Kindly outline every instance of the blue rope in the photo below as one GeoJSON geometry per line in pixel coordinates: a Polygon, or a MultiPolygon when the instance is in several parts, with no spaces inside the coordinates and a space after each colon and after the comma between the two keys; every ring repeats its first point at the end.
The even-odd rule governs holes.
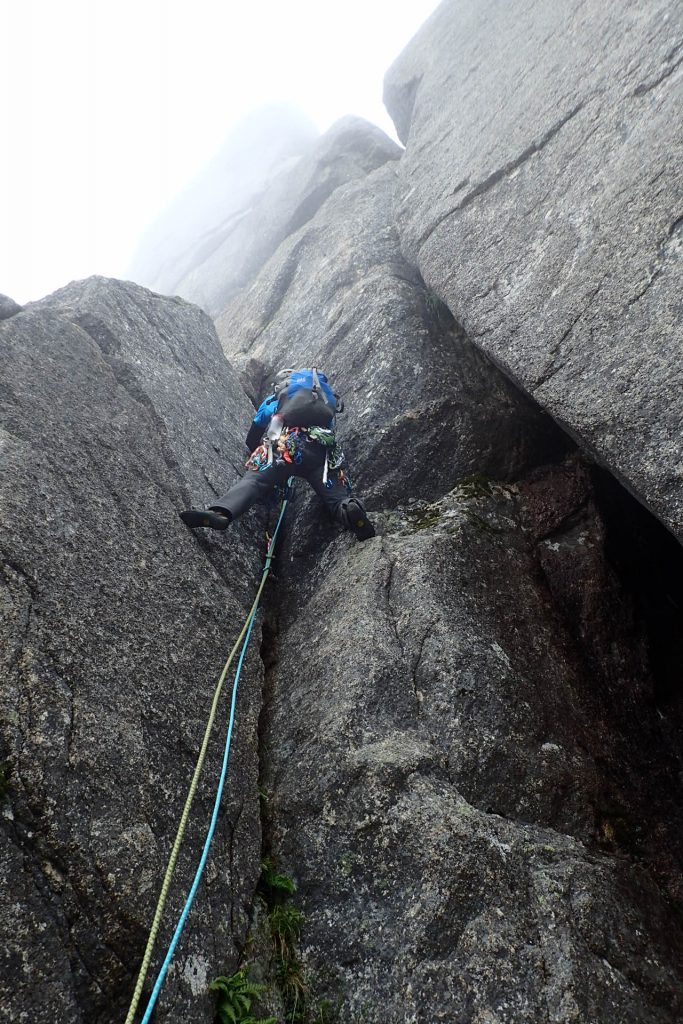
{"type": "MultiPolygon", "coordinates": [[[[227,771],[235,714],[238,682],[258,609],[257,605],[253,610],[238,662],[233,685],[229,721],[221,773],[215,799],[211,821],[201,856],[192,885],[161,968],[158,975],[141,1024],[148,1024],[187,918],[193,903],[202,876],[217,823],[220,804],[227,771]]],[[[288,500],[287,495],[283,500],[277,524],[267,551],[263,574],[266,575],[270,570],[276,538],[284,515],[288,500]]],[[[292,482],[290,477],[288,484],[286,495],[292,482]]]]}

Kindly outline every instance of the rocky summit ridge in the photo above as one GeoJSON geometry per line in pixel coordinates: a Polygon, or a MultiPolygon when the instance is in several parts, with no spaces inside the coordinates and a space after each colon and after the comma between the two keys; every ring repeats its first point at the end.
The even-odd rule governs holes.
{"type": "MultiPolygon", "coordinates": [[[[114,1024],[125,1016],[217,676],[252,602],[275,509],[256,508],[223,534],[188,532],[176,513],[219,494],[241,473],[245,429],[275,370],[296,363],[323,366],[346,401],[340,432],[357,489],[371,510],[378,536],[361,544],[326,520],[299,482],[241,683],[229,780],[204,881],[153,1018],[199,1024],[215,1016],[208,982],[246,966],[265,987],[253,1013],[282,1022],[378,1024],[674,1024],[683,1017],[683,692],[683,614],[680,259],[683,17],[671,3],[445,0],[386,75],[385,96],[404,149],[358,118],[346,119],[315,141],[299,123],[279,134],[273,158],[259,155],[252,192],[242,152],[227,180],[240,182],[240,206],[203,209],[195,238],[184,204],[180,227],[159,225],[151,249],[166,237],[159,277],[182,283],[205,308],[131,283],[91,277],[23,308],[0,296],[0,764],[0,1021],[114,1024]]],[[[212,802],[222,743],[214,737],[152,965],[155,973],[195,869],[212,802]]]]}

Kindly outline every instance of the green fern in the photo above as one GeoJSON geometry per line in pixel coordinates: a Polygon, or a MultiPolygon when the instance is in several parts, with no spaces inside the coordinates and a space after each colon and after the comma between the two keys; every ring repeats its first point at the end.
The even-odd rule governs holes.
{"type": "Polygon", "coordinates": [[[288,876],[276,871],[272,858],[265,858],[261,865],[262,871],[259,883],[259,890],[269,905],[286,898],[294,893],[296,889],[296,883],[288,876]]]}
{"type": "Polygon", "coordinates": [[[277,1024],[277,1019],[273,1017],[257,1019],[250,1014],[252,1002],[260,997],[266,986],[249,981],[246,970],[240,970],[230,977],[224,976],[218,976],[209,984],[209,989],[216,994],[216,1012],[218,1021],[222,1024],[277,1024]]]}

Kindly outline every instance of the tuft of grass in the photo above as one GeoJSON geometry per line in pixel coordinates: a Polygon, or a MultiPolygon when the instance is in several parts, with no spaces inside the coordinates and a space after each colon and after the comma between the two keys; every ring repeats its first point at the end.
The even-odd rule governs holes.
{"type": "Polygon", "coordinates": [[[278,870],[273,859],[269,857],[262,861],[262,870],[257,890],[267,909],[267,919],[274,950],[274,967],[275,981],[282,997],[285,1024],[334,1024],[338,1017],[329,1000],[319,1000],[312,995],[310,988],[304,980],[302,966],[298,958],[297,947],[304,918],[304,914],[289,902],[296,890],[296,884],[292,878],[278,870]]]}
{"type": "Polygon", "coordinates": [[[304,917],[302,912],[291,906],[279,904],[270,909],[268,918],[272,936],[281,959],[292,959],[294,952],[294,948],[299,936],[304,917]]]}
{"type": "Polygon", "coordinates": [[[338,1020],[339,1008],[333,1006],[332,1002],[328,999],[321,999],[316,1008],[315,1024],[333,1024],[338,1020]]]}
{"type": "Polygon", "coordinates": [[[306,1024],[310,1020],[309,1009],[309,990],[303,979],[301,966],[297,957],[296,945],[304,918],[303,913],[292,906],[280,902],[270,909],[268,919],[276,955],[276,979],[282,995],[285,1007],[285,1024],[306,1024]]]}
{"type": "Polygon", "coordinates": [[[425,508],[421,508],[417,510],[410,510],[408,514],[413,532],[416,532],[427,529],[437,524],[441,518],[441,512],[432,506],[428,506],[425,508]]]}

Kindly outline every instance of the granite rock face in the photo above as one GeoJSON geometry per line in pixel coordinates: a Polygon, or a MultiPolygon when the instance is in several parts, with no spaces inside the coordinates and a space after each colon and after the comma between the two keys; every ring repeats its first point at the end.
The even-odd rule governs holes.
{"type": "Polygon", "coordinates": [[[445,0],[386,75],[385,99],[407,149],[399,165],[400,184],[396,215],[403,251],[464,327],[469,337],[578,439],[679,537],[683,537],[683,468],[680,443],[683,414],[680,305],[683,169],[683,8],[661,0],[548,4],[538,0],[445,0]]]}
{"type": "Polygon", "coordinates": [[[9,297],[0,293],[0,320],[8,319],[21,311],[22,307],[9,297]]]}
{"type": "MultiPolygon", "coordinates": [[[[216,676],[253,595],[263,511],[254,510],[223,535],[193,536],[176,521],[181,506],[209,501],[239,473],[245,427],[278,368],[299,363],[324,368],[347,403],[339,427],[357,487],[377,522],[378,536],[362,545],[317,514],[300,483],[285,525],[259,658],[251,654],[241,694],[229,789],[204,889],[159,1006],[158,1021],[210,1019],[206,980],[252,961],[263,976],[277,975],[266,909],[253,900],[263,854],[297,881],[296,905],[304,912],[298,955],[311,1023],[327,1020],[319,1001],[328,998],[340,1021],[380,1024],[676,1024],[683,1016],[683,842],[680,546],[680,319],[675,285],[679,266],[681,15],[664,3],[456,0],[442,4],[387,76],[387,98],[406,151],[358,120],[344,121],[305,152],[303,145],[214,215],[203,209],[203,239],[180,237],[158,279],[187,287],[219,315],[217,335],[201,310],[126,283],[94,279],[68,287],[0,323],[2,429],[0,622],[3,693],[0,759],[12,769],[2,813],[2,980],[13,979],[0,1003],[7,1020],[105,1024],[123,1019],[216,676]],[[641,528],[640,508],[585,453],[604,463],[672,532],[647,517],[670,545],[641,528]]],[[[168,919],[178,912],[203,836],[199,819],[188,838],[168,919]]],[[[208,780],[197,799],[203,824],[213,793],[208,780]]],[[[264,1004],[284,1022],[284,990],[264,1004]]],[[[215,776],[217,745],[204,777],[215,776]]]]}
{"type": "Polygon", "coordinates": [[[670,909],[681,902],[680,762],[675,720],[656,709],[647,632],[630,593],[608,559],[608,532],[593,481],[594,471],[560,430],[480,353],[401,248],[405,156],[337,189],[304,227],[292,233],[217,321],[219,336],[254,402],[266,393],[274,370],[283,365],[320,365],[346,400],[348,419],[339,424],[356,483],[378,521],[381,536],[360,546],[300,504],[306,486],[298,483],[269,635],[262,761],[268,853],[297,880],[305,919],[300,953],[311,990],[337,1007],[341,1019],[371,1022],[496,1021],[632,1021],[673,1024],[681,1012],[683,936],[670,909]]]}
{"type": "MultiPolygon", "coordinates": [[[[115,1022],[124,1018],[202,734],[215,681],[248,608],[260,564],[252,521],[239,528],[233,548],[194,536],[176,515],[190,496],[225,484],[225,451],[233,449],[250,409],[205,314],[179,300],[165,299],[136,286],[96,279],[76,284],[0,323],[1,424],[0,673],[2,680],[0,759],[9,781],[2,805],[0,1018],[11,1022],[115,1022]]],[[[260,848],[255,731],[263,672],[256,653],[249,658],[240,701],[240,723],[232,760],[232,781],[202,890],[154,1019],[204,1021],[210,1012],[206,980],[237,964],[259,868],[260,848]]],[[[213,739],[153,964],[157,968],[191,879],[206,828],[222,741],[213,739]]]]}
{"type": "Polygon", "coordinates": [[[296,878],[305,919],[301,954],[313,992],[338,1006],[339,1019],[373,1022],[496,1021],[628,1021],[675,1024],[681,1014],[683,936],[669,902],[680,904],[681,813],[676,781],[678,758],[653,704],[645,648],[627,601],[604,555],[604,525],[596,508],[588,470],[574,458],[512,486],[466,484],[429,506],[422,501],[380,517],[382,536],[359,545],[342,535],[320,552],[303,553],[295,538],[269,657],[264,733],[269,846],[279,865],[296,878]]]}
{"type": "Polygon", "coordinates": [[[427,291],[418,273],[403,259],[392,220],[396,167],[393,161],[358,180],[340,187],[306,225],[290,234],[248,289],[236,297],[216,325],[227,356],[241,370],[248,393],[257,401],[268,393],[273,372],[283,366],[318,364],[324,370],[344,399],[346,412],[339,419],[339,432],[360,490],[377,507],[400,500],[407,479],[427,497],[437,497],[465,475],[482,472],[508,479],[563,445],[560,432],[513,388],[465,339],[445,307],[427,291]]]}

